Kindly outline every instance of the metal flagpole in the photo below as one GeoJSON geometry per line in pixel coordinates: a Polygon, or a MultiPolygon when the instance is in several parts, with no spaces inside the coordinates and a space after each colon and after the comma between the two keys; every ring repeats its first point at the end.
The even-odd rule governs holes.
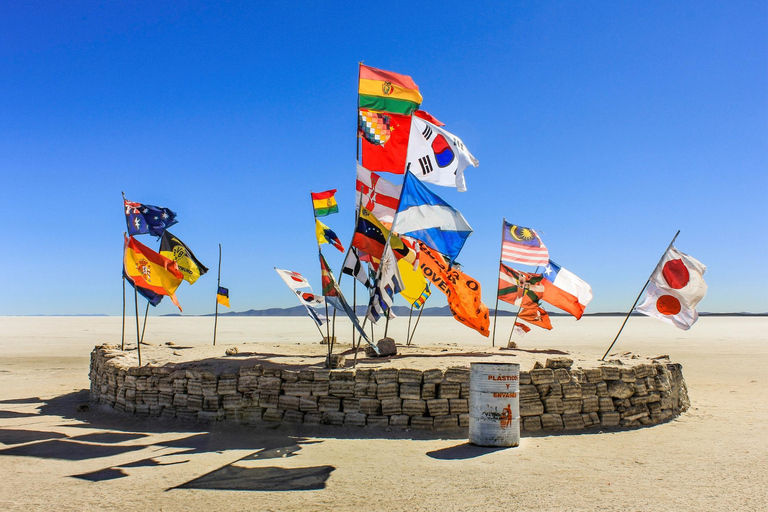
{"type": "Polygon", "coordinates": [[[140,343],[142,343],[146,327],[148,312],[150,304],[149,300],[147,300],[147,302],[144,319],[142,328],[141,333],[140,343]]]}
{"type": "Polygon", "coordinates": [[[409,320],[407,329],[406,344],[407,345],[409,345],[411,323],[413,310],[414,307],[412,302],[409,313],[409,320]]]}
{"type": "Polygon", "coordinates": [[[221,265],[222,253],[221,244],[219,244],[219,258],[218,267],[217,288],[216,292],[215,315],[213,343],[215,347],[216,341],[217,328],[218,310],[218,304],[219,306],[218,296],[220,285],[220,277],[221,265]]]}
{"type": "MultiPolygon", "coordinates": [[[[495,336],[497,316],[499,300],[499,280],[497,275],[497,284],[496,303],[494,311],[494,319],[492,341],[492,347],[495,347],[495,336]]],[[[501,243],[500,254],[499,266],[501,266],[503,250],[504,231],[504,227],[506,224],[505,218],[503,218],[502,231],[501,243]]]]}
{"type": "Polygon", "coordinates": [[[121,350],[125,350],[125,312],[126,308],[125,285],[125,276],[123,276],[122,281],[123,292],[122,325],[121,349],[121,350]]]}
{"type": "MultiPolygon", "coordinates": [[[[328,303],[326,298],[325,302],[326,324],[326,342],[328,350],[328,359],[327,363],[329,369],[331,366],[331,360],[332,350],[330,328],[328,309],[328,303]]],[[[320,241],[316,236],[316,240],[318,248],[319,260],[321,264],[321,293],[324,293],[322,281],[322,262],[323,260],[320,241]]],[[[317,231],[317,218],[314,206],[314,200],[311,190],[310,194],[313,216],[314,221],[315,219],[315,231],[317,231]]]]}
{"type": "MultiPolygon", "coordinates": [[[[622,324],[620,329],[617,334],[610,346],[601,359],[601,361],[604,361],[606,357],[616,342],[628,320],[631,314],[649,283],[651,278],[655,272],[658,266],[658,262],[657,264],[644,285],[626,316],[622,324]]],[[[671,248],[680,232],[680,230],[678,230],[662,256],[659,260],[660,261],[669,250],[671,248]]]]}
{"type": "Polygon", "coordinates": [[[139,334],[139,327],[138,304],[138,294],[135,284],[134,286],[135,297],[136,319],[136,324],[137,344],[138,356],[139,366],[141,366],[141,350],[140,348],[141,342],[139,334]]]}
{"type": "Polygon", "coordinates": [[[412,339],[418,326],[420,319],[425,308],[426,301],[427,301],[429,297],[427,297],[424,302],[421,306],[413,331],[410,334],[407,341],[407,346],[411,346],[412,339]]]}
{"type": "MultiPolygon", "coordinates": [[[[524,287],[520,305],[515,317],[510,334],[508,340],[508,349],[513,334],[515,325],[519,316],[519,314],[522,309],[522,304],[525,297],[525,292],[530,288],[530,282],[524,287]]],[[[534,272],[534,274],[538,273],[539,266],[537,266],[534,272]]],[[[498,291],[497,294],[498,297],[498,291]]]]}
{"type": "Polygon", "coordinates": [[[507,348],[511,348],[509,346],[510,344],[515,325],[519,316],[519,314],[522,309],[522,303],[525,297],[525,293],[528,289],[528,285],[526,285],[523,290],[523,293],[521,298],[521,302],[518,310],[514,319],[512,328],[509,335],[507,348]]]}

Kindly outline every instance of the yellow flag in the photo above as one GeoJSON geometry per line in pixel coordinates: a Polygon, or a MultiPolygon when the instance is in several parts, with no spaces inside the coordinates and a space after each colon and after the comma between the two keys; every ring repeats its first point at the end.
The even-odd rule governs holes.
{"type": "Polygon", "coordinates": [[[426,286],[426,280],[420,269],[414,270],[413,265],[405,259],[400,259],[398,262],[398,267],[401,279],[404,285],[404,290],[400,292],[400,295],[410,303],[413,303],[420,297],[426,286]]]}

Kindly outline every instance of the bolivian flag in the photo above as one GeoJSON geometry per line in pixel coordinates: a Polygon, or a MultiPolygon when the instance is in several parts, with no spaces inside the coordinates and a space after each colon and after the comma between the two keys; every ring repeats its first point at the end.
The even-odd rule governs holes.
{"type": "Polygon", "coordinates": [[[160,254],[176,262],[183,275],[183,279],[192,284],[202,275],[204,275],[208,270],[195,256],[189,248],[179,239],[168,231],[166,229],[162,236],[160,250],[160,254]]]}
{"type": "Polygon", "coordinates": [[[338,212],[338,207],[334,196],[336,189],[330,190],[318,193],[311,193],[316,218],[317,217],[326,216],[338,212]]]}
{"type": "Polygon", "coordinates": [[[417,86],[410,76],[400,74],[375,68],[360,64],[359,73],[359,108],[405,115],[410,115],[417,110],[423,99],[417,86]]]}
{"type": "Polygon", "coordinates": [[[230,308],[229,298],[229,294],[228,289],[220,286],[219,285],[217,293],[217,303],[230,308]]]}
{"type": "Polygon", "coordinates": [[[167,295],[178,308],[182,309],[175,296],[175,292],[183,279],[183,275],[174,261],[159,254],[134,239],[136,238],[125,236],[124,271],[135,285],[161,295],[167,295]]]}

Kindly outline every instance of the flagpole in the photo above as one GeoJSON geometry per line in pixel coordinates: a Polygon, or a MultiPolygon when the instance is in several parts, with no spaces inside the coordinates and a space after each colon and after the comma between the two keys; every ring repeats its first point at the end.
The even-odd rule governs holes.
{"type": "MultiPolygon", "coordinates": [[[[328,309],[328,303],[325,299],[326,333],[326,337],[325,337],[328,350],[327,351],[328,355],[327,364],[328,368],[331,368],[331,360],[332,350],[330,328],[328,309]]],[[[321,264],[321,292],[325,297],[323,288],[322,277],[322,262],[323,260],[320,241],[315,233],[319,257],[319,261],[321,264]]],[[[315,232],[317,231],[317,221],[318,221],[314,205],[314,200],[312,192],[310,190],[310,196],[313,215],[313,219],[315,220],[315,232]]]]}
{"type": "MultiPolygon", "coordinates": [[[[498,308],[499,300],[499,280],[497,276],[497,283],[496,304],[494,310],[494,319],[492,341],[492,347],[495,347],[495,336],[497,317],[498,308]]],[[[503,251],[504,229],[506,222],[505,218],[503,218],[502,231],[500,254],[499,267],[501,266],[503,251]]]]}
{"type": "Polygon", "coordinates": [[[136,318],[136,324],[137,344],[138,356],[139,366],[141,366],[141,348],[140,350],[141,341],[139,335],[139,327],[138,304],[138,294],[136,286],[134,285],[135,298],[136,318]]]}
{"type": "Polygon", "coordinates": [[[419,316],[418,314],[416,322],[413,330],[410,334],[407,341],[407,346],[411,346],[412,339],[418,326],[420,319],[425,308],[426,301],[428,300],[429,296],[427,296],[419,311],[419,316]]]}
{"type": "Polygon", "coordinates": [[[525,297],[525,294],[529,287],[529,285],[526,285],[523,289],[523,293],[521,298],[521,302],[518,310],[514,319],[512,328],[509,335],[507,348],[512,348],[508,345],[510,345],[511,340],[514,330],[515,325],[517,322],[519,315],[519,314],[522,309],[522,304],[525,297]]]}
{"type": "Polygon", "coordinates": [[[217,288],[216,292],[215,315],[213,343],[215,347],[216,341],[217,327],[218,311],[218,307],[219,303],[218,296],[220,285],[220,278],[221,266],[222,252],[221,245],[219,242],[219,258],[218,265],[217,288]]]}
{"type": "Polygon", "coordinates": [[[644,285],[626,316],[623,323],[622,323],[621,327],[613,341],[601,359],[601,361],[604,361],[606,357],[616,342],[628,320],[631,314],[649,283],[659,264],[663,258],[672,246],[680,232],[680,230],[678,230],[657,264],[644,285]]]}
{"type": "Polygon", "coordinates": [[[147,302],[144,319],[142,328],[141,333],[141,337],[140,342],[142,344],[145,331],[148,313],[150,303],[148,299],[147,302]]]}
{"type": "Polygon", "coordinates": [[[406,344],[407,345],[409,345],[411,323],[413,310],[414,307],[412,302],[411,305],[409,313],[409,320],[407,329],[406,344]]]}

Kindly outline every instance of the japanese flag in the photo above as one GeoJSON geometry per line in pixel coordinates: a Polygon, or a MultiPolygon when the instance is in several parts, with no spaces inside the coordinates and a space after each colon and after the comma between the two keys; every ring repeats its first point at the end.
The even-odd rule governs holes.
{"type": "Polygon", "coordinates": [[[662,258],[651,276],[651,280],[663,289],[667,290],[687,305],[693,308],[703,299],[707,291],[707,286],[702,276],[706,271],[706,266],[694,258],[677,250],[673,245],[668,250],[662,258]]]}
{"type": "Polygon", "coordinates": [[[694,307],[688,306],[667,291],[657,286],[654,282],[650,282],[645,291],[645,295],[642,302],[636,306],[636,310],[641,313],[658,319],[671,324],[683,330],[688,330],[698,320],[698,314],[694,307]]]}

